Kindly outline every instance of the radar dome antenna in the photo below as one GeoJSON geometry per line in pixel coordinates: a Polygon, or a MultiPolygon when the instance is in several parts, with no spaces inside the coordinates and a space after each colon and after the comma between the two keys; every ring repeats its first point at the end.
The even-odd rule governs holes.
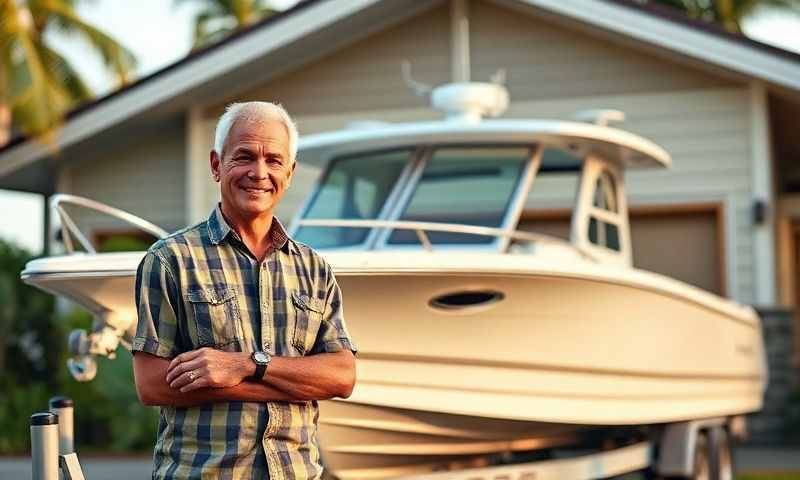
{"type": "Polygon", "coordinates": [[[447,119],[454,121],[479,122],[485,116],[496,117],[502,115],[508,107],[509,101],[509,94],[506,88],[501,84],[505,82],[505,69],[500,69],[491,77],[492,83],[480,82],[465,82],[447,83],[433,87],[414,80],[411,73],[411,66],[409,60],[404,60],[401,65],[402,76],[406,84],[419,96],[429,96],[432,108],[444,113],[447,119]]]}
{"type": "Polygon", "coordinates": [[[417,96],[423,97],[429,95],[433,89],[430,85],[424,84],[413,79],[411,69],[411,64],[408,60],[404,60],[401,64],[401,69],[402,77],[407,86],[412,89],[417,96]]]}

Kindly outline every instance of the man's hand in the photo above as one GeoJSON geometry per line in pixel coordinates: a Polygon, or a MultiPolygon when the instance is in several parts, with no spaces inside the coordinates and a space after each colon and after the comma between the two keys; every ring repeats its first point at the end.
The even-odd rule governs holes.
{"type": "Polygon", "coordinates": [[[180,354],[171,361],[167,370],[166,381],[172,389],[178,389],[183,393],[203,388],[219,388],[232,387],[239,384],[255,372],[255,363],[250,360],[250,354],[245,352],[226,352],[206,347],[180,354]]]}

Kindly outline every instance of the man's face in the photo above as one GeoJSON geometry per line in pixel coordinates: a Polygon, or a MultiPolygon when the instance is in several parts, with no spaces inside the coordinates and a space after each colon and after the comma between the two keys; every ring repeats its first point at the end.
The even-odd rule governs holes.
{"type": "Polygon", "coordinates": [[[237,120],[231,127],[223,148],[222,159],[212,150],[211,157],[211,166],[214,179],[220,183],[222,203],[230,213],[251,217],[272,211],[280,200],[290,184],[295,165],[290,159],[288,131],[281,122],[272,120],[252,122],[245,120],[237,120]]]}

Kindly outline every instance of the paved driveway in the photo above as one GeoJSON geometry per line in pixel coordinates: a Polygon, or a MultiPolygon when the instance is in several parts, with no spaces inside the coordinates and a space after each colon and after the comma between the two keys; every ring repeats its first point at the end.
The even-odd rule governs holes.
{"type": "MultiPolygon", "coordinates": [[[[737,467],[738,472],[800,472],[800,447],[790,448],[766,448],[749,447],[737,449],[736,455],[737,467]]],[[[101,480],[105,479],[122,480],[141,480],[150,478],[151,458],[139,457],[141,458],[80,458],[81,465],[87,480],[101,480]]],[[[30,459],[22,457],[9,458],[0,458],[0,480],[13,479],[31,479],[30,459]]]]}
{"type": "MultiPolygon", "coordinates": [[[[107,479],[120,480],[144,480],[150,478],[152,462],[151,458],[80,458],[81,466],[87,480],[103,480],[107,479]]],[[[30,458],[18,457],[16,458],[0,458],[0,479],[5,480],[19,479],[24,480],[31,478],[30,458]]]]}

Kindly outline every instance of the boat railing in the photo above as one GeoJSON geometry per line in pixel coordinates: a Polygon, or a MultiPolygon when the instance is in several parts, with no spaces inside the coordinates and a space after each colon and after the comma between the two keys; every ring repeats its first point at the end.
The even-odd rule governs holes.
{"type": "Polygon", "coordinates": [[[495,237],[528,242],[555,244],[570,248],[585,258],[591,260],[595,259],[591,253],[560,238],[545,234],[462,224],[414,221],[392,220],[333,219],[301,219],[297,221],[297,225],[306,227],[343,228],[367,228],[405,230],[410,230],[415,232],[420,243],[426,251],[433,251],[433,245],[426,232],[443,232],[495,237]]]}
{"type": "Polygon", "coordinates": [[[113,217],[129,224],[134,227],[158,238],[163,238],[167,236],[168,232],[145,220],[132,214],[93,200],[78,196],[66,194],[54,194],[50,200],[50,208],[58,214],[63,228],[63,242],[68,253],[75,253],[73,238],[89,253],[97,253],[95,246],[87,238],[64,208],[65,205],[72,205],[95,211],[113,217]]]}

